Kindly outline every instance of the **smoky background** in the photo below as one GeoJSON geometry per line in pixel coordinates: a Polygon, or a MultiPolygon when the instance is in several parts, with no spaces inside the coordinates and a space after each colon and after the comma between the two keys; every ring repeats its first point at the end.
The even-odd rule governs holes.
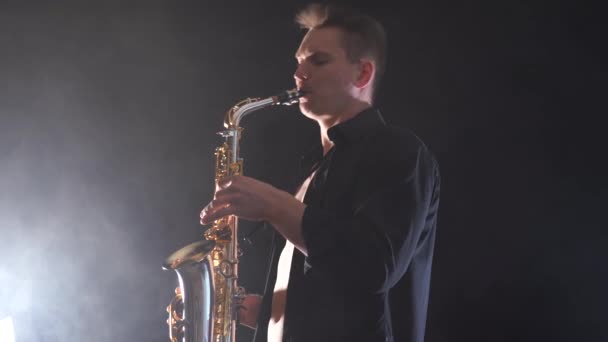
{"type": "MultiPolygon", "coordinates": [[[[268,58],[256,71],[242,59],[258,61],[268,56],[251,57],[251,51],[268,48],[268,42],[256,42],[260,35],[224,19],[230,16],[229,8],[157,1],[126,4],[104,3],[3,4],[0,11],[0,39],[4,51],[0,58],[1,88],[0,187],[1,267],[0,314],[14,317],[17,341],[110,341],[166,341],[165,309],[178,282],[174,273],[160,269],[165,257],[181,246],[201,238],[203,229],[198,222],[198,213],[211,197],[213,189],[214,147],[222,142],[216,132],[222,129],[224,112],[243,97],[266,96],[293,87],[291,74],[269,77],[268,66],[277,64],[268,58]],[[226,78],[226,69],[234,74],[226,78]]],[[[260,149],[286,136],[280,132],[273,137],[252,133],[254,139],[260,137],[260,149]]],[[[249,274],[244,268],[240,275],[246,280],[249,274]]],[[[249,224],[244,221],[242,229],[246,232],[249,224]]]]}

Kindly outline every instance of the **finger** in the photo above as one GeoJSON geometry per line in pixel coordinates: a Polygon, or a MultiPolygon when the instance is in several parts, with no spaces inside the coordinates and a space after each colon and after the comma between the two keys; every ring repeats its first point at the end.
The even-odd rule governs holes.
{"type": "Polygon", "coordinates": [[[229,195],[217,201],[214,200],[213,206],[209,208],[201,213],[201,224],[207,224],[221,218],[225,216],[236,214],[238,210],[240,203],[242,202],[239,195],[229,195]]]}
{"type": "Polygon", "coordinates": [[[239,192],[237,187],[233,185],[225,187],[220,189],[215,192],[214,199],[218,199],[230,194],[239,192]]]}
{"type": "Polygon", "coordinates": [[[226,206],[233,205],[241,203],[240,195],[238,194],[225,193],[218,198],[212,201],[201,211],[200,216],[201,219],[207,216],[212,214],[216,211],[221,209],[226,206]]]}
{"type": "Polygon", "coordinates": [[[219,189],[225,189],[223,188],[229,187],[233,184],[234,178],[236,176],[227,176],[220,178],[217,182],[217,187],[221,188],[219,189]]]}
{"type": "Polygon", "coordinates": [[[217,206],[211,209],[205,209],[201,212],[200,217],[200,222],[202,225],[206,225],[213,222],[214,221],[218,218],[217,216],[217,212],[222,209],[230,206],[230,204],[225,204],[221,207],[217,206]]]}
{"type": "Polygon", "coordinates": [[[207,214],[201,217],[200,223],[204,225],[208,224],[216,220],[226,216],[235,214],[236,210],[236,208],[232,205],[228,205],[207,214]]]}

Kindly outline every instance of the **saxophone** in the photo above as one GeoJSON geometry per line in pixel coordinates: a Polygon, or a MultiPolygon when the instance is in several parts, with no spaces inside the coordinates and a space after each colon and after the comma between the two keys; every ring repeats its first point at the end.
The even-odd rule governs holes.
{"type": "MultiPolygon", "coordinates": [[[[238,308],[245,296],[245,290],[237,284],[239,248],[238,243],[238,217],[231,215],[214,221],[211,227],[204,232],[204,239],[187,245],[171,254],[163,263],[163,269],[175,271],[178,277],[179,289],[167,308],[170,342],[236,342],[236,323],[238,308]]],[[[302,92],[292,89],[267,98],[247,98],[239,102],[226,112],[224,122],[225,131],[218,132],[225,140],[215,151],[216,162],[215,167],[215,181],[227,176],[242,174],[243,162],[239,155],[239,142],[242,131],[240,121],[246,115],[272,105],[291,105],[299,102],[298,98],[302,96],[302,92]]]]}

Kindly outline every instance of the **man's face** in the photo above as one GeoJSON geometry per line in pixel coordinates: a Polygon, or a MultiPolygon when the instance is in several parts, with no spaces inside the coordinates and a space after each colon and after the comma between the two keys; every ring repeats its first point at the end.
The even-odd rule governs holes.
{"type": "Polygon", "coordinates": [[[300,108],[303,114],[313,119],[323,116],[333,116],[339,114],[353,99],[354,82],[356,81],[359,69],[359,64],[350,62],[347,57],[342,41],[343,37],[341,29],[330,27],[310,30],[303,39],[296,54],[298,66],[294,75],[297,88],[308,93],[300,99],[300,108]]]}

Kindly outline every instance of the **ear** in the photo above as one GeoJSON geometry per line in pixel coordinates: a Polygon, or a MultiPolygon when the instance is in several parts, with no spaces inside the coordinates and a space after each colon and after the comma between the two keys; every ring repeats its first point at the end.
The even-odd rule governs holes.
{"type": "Polygon", "coordinates": [[[372,60],[366,59],[362,59],[359,64],[359,71],[358,76],[354,83],[357,88],[363,88],[370,84],[375,72],[375,66],[372,60]]]}

